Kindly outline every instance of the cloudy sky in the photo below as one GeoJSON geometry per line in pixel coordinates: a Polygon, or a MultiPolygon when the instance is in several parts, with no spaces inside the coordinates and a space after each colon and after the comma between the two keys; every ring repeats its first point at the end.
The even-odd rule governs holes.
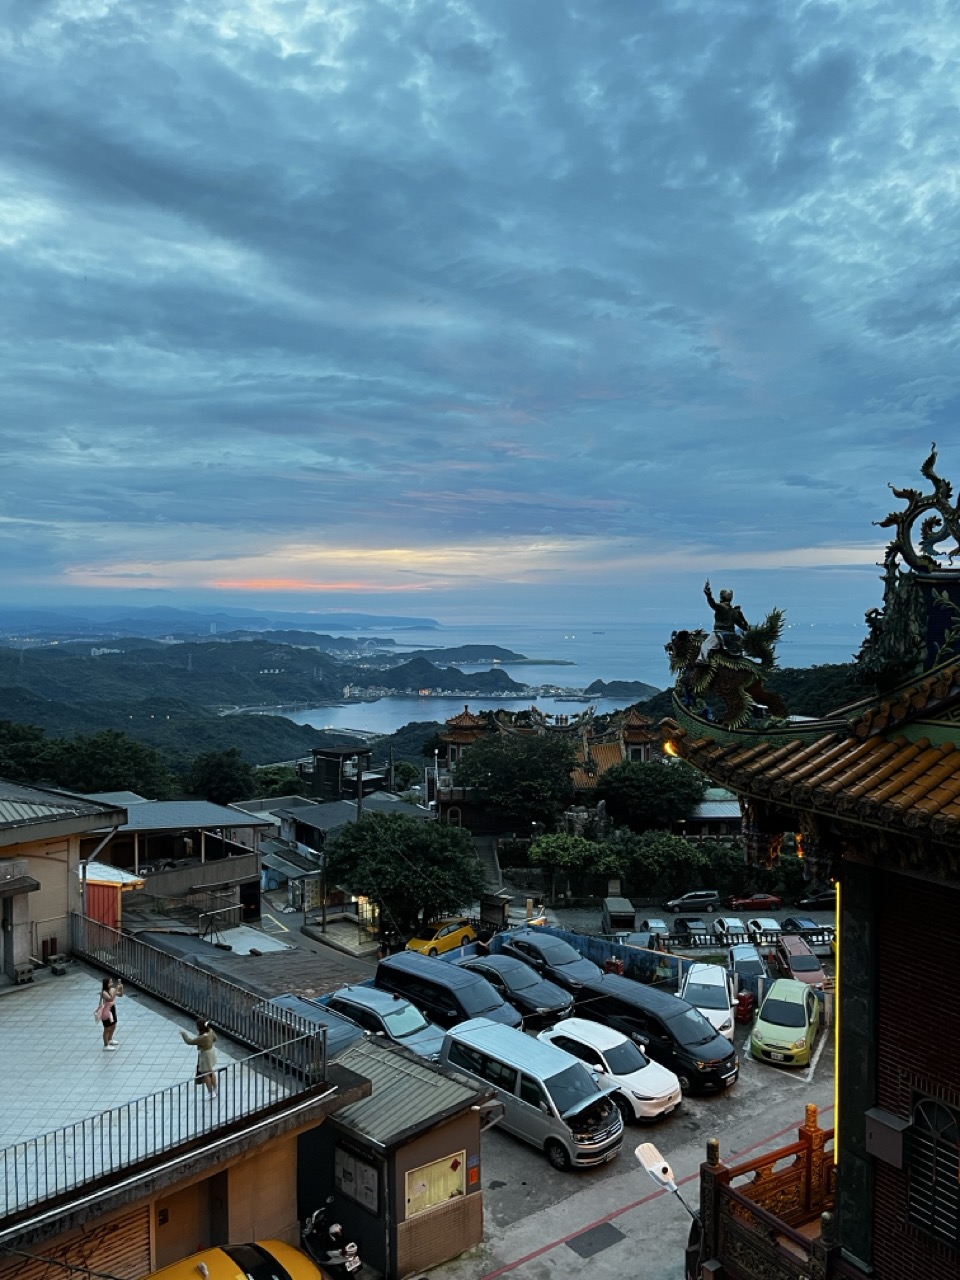
{"type": "Polygon", "coordinates": [[[960,483],[958,412],[960,28],[947,0],[789,0],[0,0],[0,268],[3,280],[0,425],[6,496],[0,511],[0,601],[210,603],[417,613],[442,619],[567,616],[573,603],[597,616],[672,609],[710,577],[760,607],[785,603],[799,618],[856,620],[881,594],[874,566],[885,538],[870,524],[895,506],[886,482],[914,485],[932,439],[940,444],[942,473],[960,483]]]}

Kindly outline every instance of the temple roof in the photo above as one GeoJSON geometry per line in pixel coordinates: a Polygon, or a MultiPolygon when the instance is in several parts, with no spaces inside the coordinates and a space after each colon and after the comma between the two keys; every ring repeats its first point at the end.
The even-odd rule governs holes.
{"type": "Polygon", "coordinates": [[[677,719],[663,721],[661,731],[677,754],[716,781],[747,796],[866,825],[960,841],[960,723],[949,718],[960,697],[960,664],[948,664],[868,705],[858,704],[851,718],[841,713],[793,725],[781,722],[764,730],[721,730],[678,709],[677,719]]]}

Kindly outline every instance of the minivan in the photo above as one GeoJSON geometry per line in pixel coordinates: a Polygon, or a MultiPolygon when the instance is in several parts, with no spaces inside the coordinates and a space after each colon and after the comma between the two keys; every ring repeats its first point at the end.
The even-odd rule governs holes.
{"type": "Polygon", "coordinates": [[[483,1018],[475,1018],[458,1026],[446,1034],[441,1052],[441,1064],[469,1074],[493,1086],[505,1112],[500,1127],[543,1151],[556,1170],[599,1165],[618,1156],[624,1133],[623,1119],[613,1099],[618,1085],[611,1083],[600,1084],[596,1076],[577,1058],[559,1048],[483,1018]]]}
{"type": "Polygon", "coordinates": [[[721,900],[718,892],[709,890],[696,890],[666,901],[663,905],[666,909],[678,914],[682,913],[693,914],[705,911],[712,912],[718,909],[721,905],[721,900]]]}
{"type": "Polygon", "coordinates": [[[727,1088],[735,1083],[739,1073],[739,1059],[730,1042],[716,1031],[702,1014],[686,1001],[672,994],[618,975],[606,974],[597,982],[586,984],[576,994],[576,1013],[611,1027],[630,1037],[654,1059],[678,1076],[683,1092],[703,1092],[727,1088]]]}
{"type": "Polygon", "coordinates": [[[443,960],[405,951],[379,961],[374,981],[376,987],[401,995],[416,1005],[427,1018],[445,1028],[473,1018],[481,1017],[513,1027],[522,1026],[522,1016],[512,1005],[506,1003],[495,989],[481,976],[443,960]]]}
{"type": "Polygon", "coordinates": [[[605,934],[615,933],[619,931],[630,932],[635,929],[635,922],[636,912],[630,900],[622,897],[608,897],[603,900],[601,912],[601,932],[605,934]]]}

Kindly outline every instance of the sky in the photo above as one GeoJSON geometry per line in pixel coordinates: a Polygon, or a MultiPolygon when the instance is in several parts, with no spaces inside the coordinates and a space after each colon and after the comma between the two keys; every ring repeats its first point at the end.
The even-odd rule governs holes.
{"type": "Polygon", "coordinates": [[[847,622],[881,600],[877,568],[886,536],[872,524],[897,506],[886,484],[924,486],[918,467],[937,440],[941,474],[960,483],[958,324],[960,320],[960,27],[947,0],[790,0],[0,0],[0,463],[0,602],[27,604],[169,604],[385,612],[458,620],[659,617],[702,609],[702,580],[733,587],[752,615],[778,603],[797,621],[847,622]]]}

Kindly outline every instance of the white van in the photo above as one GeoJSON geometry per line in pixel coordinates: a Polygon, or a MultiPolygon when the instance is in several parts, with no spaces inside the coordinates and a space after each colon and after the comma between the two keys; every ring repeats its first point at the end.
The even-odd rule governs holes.
{"type": "Polygon", "coordinates": [[[505,1109],[500,1127],[544,1151],[551,1164],[559,1170],[597,1165],[615,1158],[620,1151],[625,1127],[613,1097],[618,1085],[599,1080],[583,1063],[565,1051],[532,1038],[517,1030],[480,1017],[457,1025],[445,1034],[440,1063],[476,1077],[494,1088],[505,1109]]]}
{"type": "Polygon", "coordinates": [[[699,1010],[715,1030],[732,1042],[734,1038],[734,1014],[732,1003],[731,981],[725,969],[720,965],[704,963],[693,963],[688,966],[682,976],[678,995],[699,1010]]]}

